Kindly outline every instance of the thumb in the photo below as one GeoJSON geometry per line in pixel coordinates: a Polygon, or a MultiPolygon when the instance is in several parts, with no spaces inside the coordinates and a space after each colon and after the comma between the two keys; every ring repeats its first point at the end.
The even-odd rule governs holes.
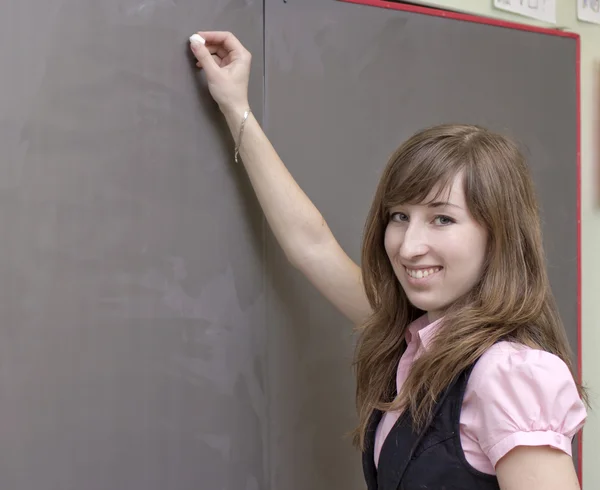
{"type": "Polygon", "coordinates": [[[198,61],[199,65],[206,70],[208,74],[214,73],[219,70],[219,67],[206,47],[203,38],[196,34],[190,37],[190,45],[191,49],[195,56],[198,61]]]}

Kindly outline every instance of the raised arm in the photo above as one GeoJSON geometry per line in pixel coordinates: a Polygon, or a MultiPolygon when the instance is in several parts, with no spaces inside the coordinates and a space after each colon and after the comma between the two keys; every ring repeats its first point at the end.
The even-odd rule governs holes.
{"type": "MultiPolygon", "coordinates": [[[[355,324],[361,324],[372,312],[362,285],[360,267],[352,261],[339,245],[321,214],[295,181],[279,157],[254,116],[250,114],[244,124],[239,154],[269,225],[290,263],[304,274],[313,285],[335,306],[355,324]]],[[[245,113],[249,109],[248,98],[248,81],[252,56],[230,32],[199,32],[206,44],[191,42],[192,50],[198,61],[198,67],[204,69],[210,93],[218,104],[237,144],[245,113]]]]}

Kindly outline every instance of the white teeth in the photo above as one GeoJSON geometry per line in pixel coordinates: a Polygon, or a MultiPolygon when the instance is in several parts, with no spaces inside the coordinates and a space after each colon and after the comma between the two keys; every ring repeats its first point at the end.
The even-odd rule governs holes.
{"type": "Polygon", "coordinates": [[[414,270],[406,268],[408,275],[414,278],[419,279],[425,278],[432,274],[441,270],[440,266],[435,268],[425,269],[414,270]]]}

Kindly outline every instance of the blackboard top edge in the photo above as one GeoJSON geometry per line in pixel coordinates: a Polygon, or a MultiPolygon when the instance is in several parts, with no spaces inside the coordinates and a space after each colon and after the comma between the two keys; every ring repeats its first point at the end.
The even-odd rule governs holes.
{"type": "Polygon", "coordinates": [[[559,27],[553,28],[536,26],[476,15],[407,3],[401,3],[396,1],[376,0],[336,0],[342,2],[375,7],[391,9],[440,17],[488,25],[549,35],[577,39],[581,38],[579,34],[574,32],[566,31],[564,27],[559,27]]]}

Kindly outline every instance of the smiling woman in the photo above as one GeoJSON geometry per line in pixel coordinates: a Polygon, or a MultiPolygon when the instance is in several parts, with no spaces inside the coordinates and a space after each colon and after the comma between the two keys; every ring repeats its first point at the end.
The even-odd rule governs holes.
{"type": "Polygon", "coordinates": [[[537,203],[528,167],[517,147],[509,139],[477,126],[456,124],[436,126],[416,133],[392,155],[382,176],[366,222],[360,269],[342,250],[321,215],[290,175],[249,109],[247,97],[250,54],[231,33],[200,32],[206,42],[191,45],[200,67],[205,70],[209,89],[224,114],[266,218],[288,259],[345,315],[360,326],[356,354],[358,426],[353,440],[363,454],[364,475],[369,489],[459,488],[463,490],[571,490],[578,487],[571,455],[571,440],[586,420],[585,393],[573,376],[569,347],[547,277],[537,203]]]}
{"type": "MultiPolygon", "coordinates": [[[[440,125],[418,132],[395,152],[384,171],[368,217],[362,255],[364,284],[375,314],[364,324],[357,351],[358,397],[361,425],[356,432],[356,443],[366,451],[372,446],[375,463],[380,473],[389,463],[384,442],[390,434],[397,439],[397,421],[404,412],[410,414],[411,427],[430,431],[440,410],[444,412],[443,396],[457,397],[461,402],[460,416],[449,423],[460,436],[460,447],[469,468],[480,472],[479,479],[467,471],[477,488],[485,488],[485,475],[495,475],[495,465],[517,445],[550,446],[570,454],[570,440],[585,420],[585,409],[570,369],[570,352],[546,276],[537,203],[527,165],[517,147],[506,138],[474,125],[440,125]],[[397,348],[402,354],[399,360],[389,353],[397,348]],[[377,423],[375,432],[368,431],[372,423],[377,423]],[[540,414],[538,420],[531,419],[530,413],[540,414]],[[516,401],[513,393],[523,393],[516,401]]],[[[432,464],[437,457],[433,452],[420,458],[432,464]]],[[[419,471],[415,462],[411,471],[419,471]]]]}

